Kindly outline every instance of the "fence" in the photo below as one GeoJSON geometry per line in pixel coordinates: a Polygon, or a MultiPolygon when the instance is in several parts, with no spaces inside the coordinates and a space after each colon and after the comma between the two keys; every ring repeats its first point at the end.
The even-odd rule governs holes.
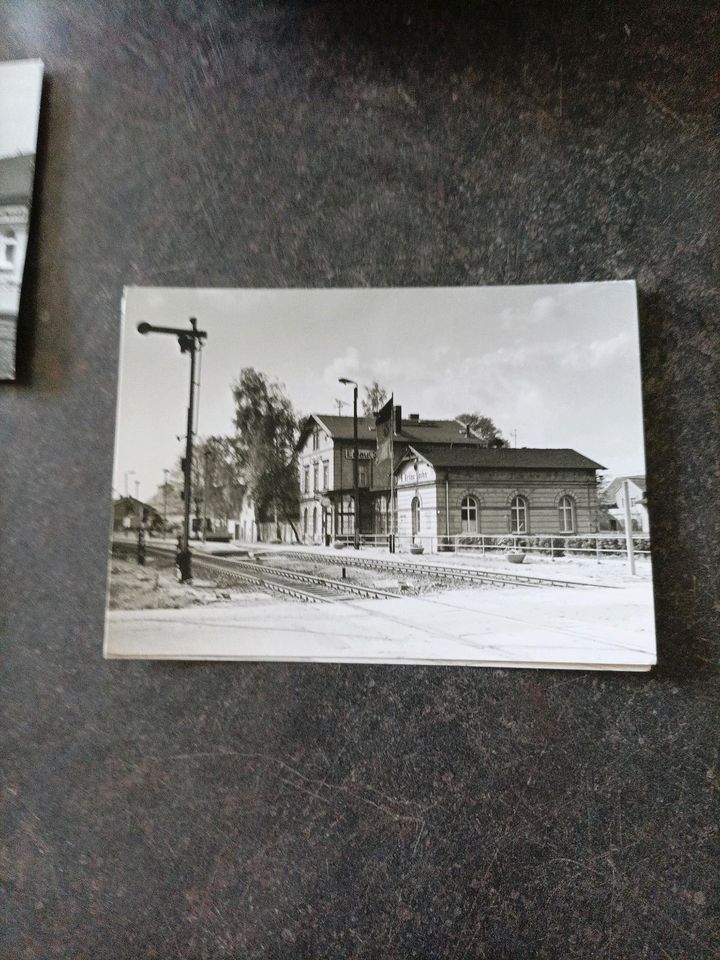
{"type": "MultiPolygon", "coordinates": [[[[449,552],[454,553],[470,553],[483,555],[494,553],[519,553],[544,555],[553,559],[568,556],[585,556],[594,557],[599,561],[605,556],[626,556],[628,552],[627,542],[625,533],[603,532],[583,535],[571,534],[539,535],[499,535],[463,534],[445,537],[423,535],[409,536],[394,535],[396,552],[411,552],[413,547],[422,547],[425,553],[449,552]]],[[[650,538],[646,533],[632,533],[634,555],[639,558],[650,558],[650,538]]],[[[365,534],[361,536],[361,545],[388,548],[388,534],[369,535],[365,534]]],[[[353,536],[342,536],[334,539],[349,545],[353,543],[353,536]]]]}

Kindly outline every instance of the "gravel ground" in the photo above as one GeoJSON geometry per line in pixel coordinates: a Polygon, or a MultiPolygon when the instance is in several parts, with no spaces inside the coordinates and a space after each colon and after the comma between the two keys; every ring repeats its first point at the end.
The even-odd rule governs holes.
{"type": "Polygon", "coordinates": [[[109,608],[115,610],[177,609],[220,604],[246,603],[259,597],[267,599],[250,585],[246,587],[233,582],[231,590],[213,580],[196,579],[192,586],[179,583],[174,576],[174,567],[149,556],[145,566],[140,566],[134,561],[113,557],[111,566],[109,608]]]}

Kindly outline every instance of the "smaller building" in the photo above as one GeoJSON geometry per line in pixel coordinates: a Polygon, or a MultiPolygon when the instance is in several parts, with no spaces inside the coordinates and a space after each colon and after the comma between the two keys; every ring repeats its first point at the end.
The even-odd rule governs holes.
{"type": "Polygon", "coordinates": [[[151,504],[145,503],[136,498],[130,496],[117,498],[113,504],[113,531],[131,533],[141,528],[148,530],[160,531],[162,527],[162,515],[151,504]]]}
{"type": "Polygon", "coordinates": [[[609,484],[601,493],[600,500],[608,515],[611,519],[611,524],[615,530],[625,530],[626,510],[624,481],[628,480],[629,505],[633,532],[649,533],[649,517],[647,505],[646,482],[646,475],[635,475],[614,477],[609,484]]]}
{"type": "Polygon", "coordinates": [[[601,465],[571,449],[508,448],[439,444],[431,446],[410,446],[395,470],[397,506],[397,531],[400,537],[451,537],[479,535],[502,536],[510,534],[545,535],[594,533],[598,528],[597,471],[601,465]]]}
{"type": "Polygon", "coordinates": [[[256,542],[260,539],[259,532],[259,527],[256,516],[254,500],[250,495],[246,494],[243,498],[241,508],[237,515],[228,522],[228,530],[233,540],[248,543],[252,543],[256,542]]]}

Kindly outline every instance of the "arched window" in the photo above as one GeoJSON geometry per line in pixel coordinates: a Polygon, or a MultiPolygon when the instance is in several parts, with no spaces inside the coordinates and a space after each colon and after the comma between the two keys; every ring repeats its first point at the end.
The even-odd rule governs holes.
{"type": "Polygon", "coordinates": [[[313,537],[315,538],[318,533],[318,508],[319,507],[315,506],[313,512],[313,537]]]}
{"type": "Polygon", "coordinates": [[[466,496],[461,500],[461,533],[477,533],[478,529],[478,506],[477,501],[474,497],[466,496]]]}
{"type": "Polygon", "coordinates": [[[420,500],[417,496],[412,499],[411,508],[412,532],[413,537],[414,536],[420,533],[420,500]]]}
{"type": "Polygon", "coordinates": [[[303,515],[303,532],[304,536],[307,536],[308,530],[308,509],[305,507],[303,515]]]}
{"type": "Polygon", "coordinates": [[[517,495],[512,498],[510,506],[510,528],[512,533],[528,533],[528,528],[527,517],[528,519],[527,501],[523,496],[517,495]]]}
{"type": "Polygon", "coordinates": [[[575,532],[575,523],[576,519],[574,499],[568,495],[563,495],[558,502],[559,522],[559,528],[562,533],[571,533],[575,532]]]}

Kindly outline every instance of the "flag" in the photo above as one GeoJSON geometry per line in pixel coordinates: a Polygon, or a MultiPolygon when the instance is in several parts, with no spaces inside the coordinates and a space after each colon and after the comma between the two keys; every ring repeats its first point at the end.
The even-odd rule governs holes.
{"type": "Polygon", "coordinates": [[[393,427],[394,413],[394,402],[392,394],[390,398],[376,414],[375,418],[377,450],[377,461],[379,462],[390,459],[392,450],[393,427]]]}

